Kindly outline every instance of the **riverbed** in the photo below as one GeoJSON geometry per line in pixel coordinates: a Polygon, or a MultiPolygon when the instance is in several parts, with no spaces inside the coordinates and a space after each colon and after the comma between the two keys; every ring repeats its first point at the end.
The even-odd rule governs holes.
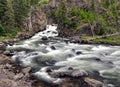
{"type": "Polygon", "coordinates": [[[91,76],[96,79],[101,80],[101,81],[106,84],[102,87],[120,87],[120,46],[102,45],[83,44],[71,43],[70,44],[69,39],[65,38],[62,38],[58,37],[57,26],[47,25],[46,30],[43,31],[36,34],[31,38],[26,40],[20,41],[16,43],[12,46],[8,46],[7,49],[12,50],[14,55],[11,57],[13,61],[14,61],[20,64],[21,66],[26,67],[28,66],[33,68],[33,70],[32,74],[39,78],[40,79],[49,83],[52,83],[57,84],[64,80],[60,78],[54,78],[49,75],[46,71],[47,68],[50,67],[56,67],[50,71],[55,72],[57,72],[64,71],[69,68],[71,67],[75,69],[77,69],[86,70],[89,74],[91,76]]]}

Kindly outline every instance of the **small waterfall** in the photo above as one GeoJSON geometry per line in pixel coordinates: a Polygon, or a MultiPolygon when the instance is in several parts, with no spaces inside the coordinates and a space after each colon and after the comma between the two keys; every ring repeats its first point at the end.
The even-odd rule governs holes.
{"type": "Polygon", "coordinates": [[[58,36],[57,27],[58,26],[52,25],[47,25],[46,28],[47,29],[43,31],[36,34],[32,37],[32,39],[44,37],[44,36],[49,37],[53,37],[58,36]]]}

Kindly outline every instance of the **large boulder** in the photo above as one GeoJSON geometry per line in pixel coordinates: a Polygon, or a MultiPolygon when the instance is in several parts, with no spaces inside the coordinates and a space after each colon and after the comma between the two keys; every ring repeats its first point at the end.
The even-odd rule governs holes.
{"type": "Polygon", "coordinates": [[[57,72],[54,73],[53,71],[52,75],[53,77],[66,78],[74,78],[72,79],[78,78],[82,78],[88,76],[88,73],[84,70],[75,69],[69,68],[70,69],[63,71],[55,73],[57,72]]]}
{"type": "Polygon", "coordinates": [[[93,79],[86,77],[88,78],[84,78],[84,81],[88,84],[89,84],[90,87],[102,87],[103,85],[103,83],[97,80],[93,79]]]}
{"type": "Polygon", "coordinates": [[[11,63],[11,59],[1,54],[0,55],[0,64],[4,64],[11,63]]]}

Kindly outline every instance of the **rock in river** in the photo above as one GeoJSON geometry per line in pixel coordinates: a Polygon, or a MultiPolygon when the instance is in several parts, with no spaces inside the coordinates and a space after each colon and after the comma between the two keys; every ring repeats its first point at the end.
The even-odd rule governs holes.
{"type": "Polygon", "coordinates": [[[48,40],[49,39],[45,36],[40,39],[44,40],[48,40]]]}
{"type": "Polygon", "coordinates": [[[62,77],[67,78],[65,77],[70,78],[79,78],[88,76],[88,73],[84,70],[74,69],[71,69],[67,70],[59,72],[55,73],[57,72],[51,74],[56,77],[56,76],[60,78],[64,78],[62,77]]]}

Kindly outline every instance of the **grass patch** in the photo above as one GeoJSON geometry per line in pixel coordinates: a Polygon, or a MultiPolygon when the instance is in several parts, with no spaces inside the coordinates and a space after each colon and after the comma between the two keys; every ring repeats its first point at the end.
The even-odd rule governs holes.
{"type": "Polygon", "coordinates": [[[96,43],[99,42],[103,42],[113,44],[120,44],[120,36],[111,36],[113,37],[108,37],[100,39],[95,39],[92,41],[96,43]]]}
{"type": "Polygon", "coordinates": [[[11,39],[13,37],[5,36],[0,36],[0,41],[11,39]]]}

